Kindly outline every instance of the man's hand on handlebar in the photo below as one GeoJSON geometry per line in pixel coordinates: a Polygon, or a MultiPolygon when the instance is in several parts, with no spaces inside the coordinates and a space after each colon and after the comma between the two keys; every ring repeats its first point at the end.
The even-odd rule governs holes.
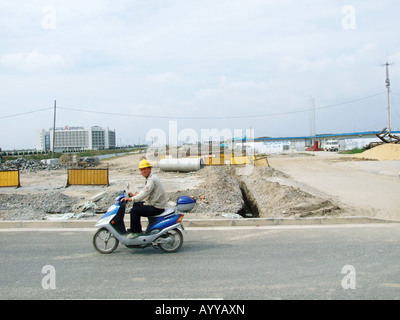
{"type": "Polygon", "coordinates": [[[133,201],[132,197],[138,194],[136,191],[136,193],[128,192],[129,197],[125,197],[120,200],[122,202],[129,202],[133,201]]]}

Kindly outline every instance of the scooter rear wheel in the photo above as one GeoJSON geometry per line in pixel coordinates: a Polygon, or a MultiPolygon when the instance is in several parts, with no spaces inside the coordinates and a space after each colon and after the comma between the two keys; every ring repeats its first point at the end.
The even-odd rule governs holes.
{"type": "Polygon", "coordinates": [[[183,237],[182,232],[178,229],[172,229],[165,234],[160,237],[159,239],[164,240],[169,240],[166,242],[162,242],[158,243],[159,248],[163,251],[169,253],[177,252],[182,246],[183,244],[183,237]]]}
{"type": "Polygon", "coordinates": [[[112,253],[118,246],[120,241],[116,238],[114,236],[110,231],[105,228],[100,228],[95,234],[93,238],[93,244],[96,250],[101,253],[106,254],[112,253]]]}

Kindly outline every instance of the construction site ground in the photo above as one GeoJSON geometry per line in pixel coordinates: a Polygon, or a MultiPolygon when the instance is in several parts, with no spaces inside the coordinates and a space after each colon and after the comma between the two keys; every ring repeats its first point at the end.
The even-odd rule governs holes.
{"type": "MultiPolygon", "coordinates": [[[[367,159],[362,155],[342,155],[335,152],[292,152],[268,157],[270,167],[216,166],[208,166],[195,172],[165,172],[160,170],[156,161],[152,171],[159,176],[167,193],[169,206],[174,206],[178,197],[183,195],[195,197],[196,205],[192,211],[185,214],[185,221],[199,219],[245,221],[243,208],[245,204],[251,207],[246,216],[252,219],[294,219],[298,221],[311,218],[338,219],[352,217],[361,217],[394,221],[400,221],[400,157],[395,156],[392,160],[376,160],[386,151],[382,145],[380,153],[378,147],[374,148],[378,156],[371,153],[367,159]]],[[[109,186],[82,186],[74,185],[66,187],[67,177],[67,169],[34,171],[20,173],[21,188],[0,188],[0,221],[52,221],[77,220],[94,222],[114,201],[115,196],[129,184],[129,190],[133,192],[139,190],[144,185],[144,179],[137,168],[139,162],[146,154],[130,154],[101,161],[109,164],[109,186]]],[[[393,152],[397,154],[400,150],[399,144],[393,152]]]]}

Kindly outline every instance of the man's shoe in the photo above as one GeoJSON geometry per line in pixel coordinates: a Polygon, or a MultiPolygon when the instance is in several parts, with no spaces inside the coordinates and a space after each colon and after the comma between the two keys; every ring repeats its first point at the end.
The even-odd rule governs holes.
{"type": "Polygon", "coordinates": [[[138,237],[143,234],[141,233],[129,233],[127,236],[128,239],[133,239],[138,237]]]}

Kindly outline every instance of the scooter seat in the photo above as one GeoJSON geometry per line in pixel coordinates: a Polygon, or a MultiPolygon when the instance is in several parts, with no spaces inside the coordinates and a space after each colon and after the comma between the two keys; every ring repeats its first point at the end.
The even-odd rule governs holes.
{"type": "Polygon", "coordinates": [[[152,217],[161,217],[171,214],[175,212],[175,209],[173,208],[168,208],[164,210],[165,211],[160,214],[155,216],[152,217]]]}

